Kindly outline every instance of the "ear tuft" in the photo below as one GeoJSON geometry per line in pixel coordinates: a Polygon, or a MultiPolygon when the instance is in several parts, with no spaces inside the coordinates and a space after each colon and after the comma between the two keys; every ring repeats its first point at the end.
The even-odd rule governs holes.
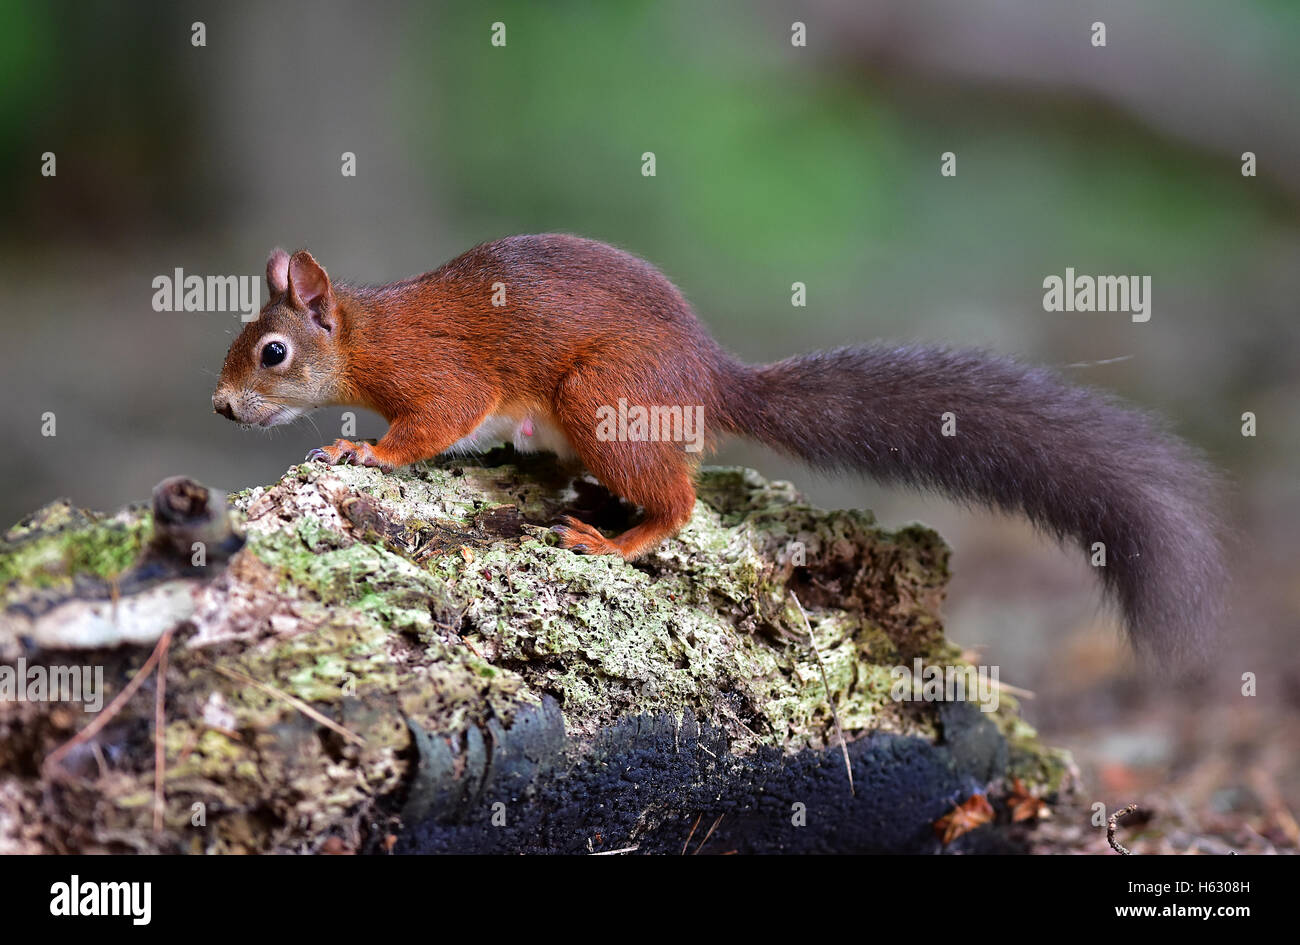
{"type": "Polygon", "coordinates": [[[288,267],[289,299],[291,304],[308,312],[319,325],[327,331],[332,331],[335,326],[335,316],[330,281],[326,272],[306,250],[299,250],[290,258],[288,267]]]}
{"type": "Polygon", "coordinates": [[[270,296],[274,297],[284,295],[288,289],[290,257],[284,250],[277,248],[272,251],[268,261],[266,271],[266,279],[270,296]]]}

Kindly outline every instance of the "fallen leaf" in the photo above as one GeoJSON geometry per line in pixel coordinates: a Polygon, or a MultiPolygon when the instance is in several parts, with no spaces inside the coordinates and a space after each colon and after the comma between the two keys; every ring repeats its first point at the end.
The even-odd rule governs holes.
{"type": "Polygon", "coordinates": [[[976,793],[935,822],[933,827],[945,846],[964,834],[980,826],[993,820],[994,812],[985,795],[976,793]]]}
{"type": "Polygon", "coordinates": [[[1031,793],[1024,785],[1020,778],[1015,778],[1012,784],[1012,789],[1008,795],[1007,801],[1013,822],[1018,822],[1037,819],[1048,816],[1050,812],[1045,802],[1031,793]]]}

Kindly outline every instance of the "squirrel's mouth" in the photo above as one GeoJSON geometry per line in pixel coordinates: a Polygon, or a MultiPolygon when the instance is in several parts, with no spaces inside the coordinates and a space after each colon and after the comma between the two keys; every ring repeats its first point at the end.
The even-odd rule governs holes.
{"type": "Polygon", "coordinates": [[[302,411],[297,408],[286,406],[277,406],[255,423],[257,427],[267,428],[288,423],[300,416],[302,411]]]}

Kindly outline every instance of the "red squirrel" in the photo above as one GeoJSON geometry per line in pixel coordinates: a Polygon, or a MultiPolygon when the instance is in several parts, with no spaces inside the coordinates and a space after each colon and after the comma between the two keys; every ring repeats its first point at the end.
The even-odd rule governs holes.
{"type": "Polygon", "coordinates": [[[761,366],[746,365],[726,352],[703,327],[678,289],[655,266],[609,245],[568,235],[518,235],[477,246],[431,273],[381,287],[336,283],[307,251],[272,253],[267,266],[268,302],[230,346],[213,399],[215,412],[240,423],[267,427],[288,422],[311,407],[355,405],[381,413],[390,426],[376,445],[340,439],[307,455],[329,463],[353,462],[390,470],[456,449],[471,449],[506,438],[521,448],[573,453],[608,489],[645,510],[638,524],[613,538],[570,516],[556,527],[562,546],[580,552],[635,558],[677,532],[692,514],[698,444],[674,436],[647,436],[645,423],[610,424],[614,411],[663,408],[660,418],[701,417],[706,447],[720,434],[746,435],[823,468],[850,470],[1024,515],[1062,540],[1074,540],[1092,557],[1104,543],[1103,582],[1120,604],[1130,636],[1142,654],[1175,657],[1197,654],[1217,623],[1223,571],[1213,515],[1214,476],[1197,454],[1145,415],[1096,392],[1066,385],[1050,372],[997,356],[932,346],[872,344],[808,354],[761,366]]]}

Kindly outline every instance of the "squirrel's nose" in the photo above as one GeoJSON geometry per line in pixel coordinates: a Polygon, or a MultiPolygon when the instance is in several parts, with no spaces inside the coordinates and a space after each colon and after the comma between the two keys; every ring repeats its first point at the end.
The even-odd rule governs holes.
{"type": "Polygon", "coordinates": [[[214,412],[223,416],[231,420],[235,419],[232,407],[229,400],[225,395],[218,393],[214,393],[213,398],[213,402],[214,412]]]}

